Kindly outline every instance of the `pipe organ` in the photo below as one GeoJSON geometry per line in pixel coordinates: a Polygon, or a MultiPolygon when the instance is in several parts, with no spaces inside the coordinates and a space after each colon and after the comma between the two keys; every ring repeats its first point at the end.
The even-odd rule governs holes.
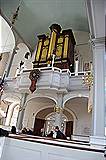
{"type": "Polygon", "coordinates": [[[54,66],[63,69],[68,69],[72,72],[74,72],[74,47],[76,43],[75,40],[73,33],[71,29],[61,31],[61,26],[57,24],[53,24],[50,26],[51,34],[49,36],[44,34],[42,35],[38,35],[38,41],[37,48],[35,56],[35,61],[34,59],[33,66],[34,68],[45,67],[49,64],[50,66],[52,63],[53,55],[55,55],[54,66]]]}

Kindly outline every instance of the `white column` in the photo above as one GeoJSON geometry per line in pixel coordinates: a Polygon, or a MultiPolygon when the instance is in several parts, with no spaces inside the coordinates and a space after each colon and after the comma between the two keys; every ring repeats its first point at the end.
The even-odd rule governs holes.
{"type": "Polygon", "coordinates": [[[100,38],[98,39],[94,39],[93,42],[93,55],[94,79],[94,100],[93,113],[93,126],[92,135],[90,139],[90,143],[93,144],[106,145],[105,128],[105,74],[104,63],[105,47],[105,43],[104,39],[100,38]]]}
{"type": "Polygon", "coordinates": [[[54,66],[55,57],[54,53],[52,56],[52,70],[54,66]]]}
{"type": "Polygon", "coordinates": [[[92,135],[90,138],[90,142],[91,144],[95,144],[106,145],[105,128],[105,78],[104,63],[105,45],[105,38],[102,37],[105,37],[105,0],[86,0],[86,6],[88,17],[89,26],[90,30],[91,38],[95,38],[91,41],[93,41],[93,56],[94,74],[94,103],[92,116],[93,118],[93,122],[92,135]]]}
{"type": "Polygon", "coordinates": [[[59,126],[60,130],[61,129],[62,119],[62,114],[63,100],[63,94],[57,94],[57,107],[61,108],[59,109],[59,113],[58,111],[58,109],[55,115],[55,126],[59,126]]]}
{"type": "Polygon", "coordinates": [[[22,129],[23,125],[23,120],[25,109],[26,105],[25,107],[26,99],[28,94],[26,93],[22,93],[22,96],[20,104],[20,108],[18,116],[17,125],[17,129],[20,130],[22,129]]]}
{"type": "Polygon", "coordinates": [[[92,38],[97,38],[106,36],[105,35],[105,8],[106,8],[105,4],[105,0],[86,0],[86,6],[88,19],[90,32],[92,38]]]}
{"type": "Polygon", "coordinates": [[[78,72],[79,60],[75,60],[75,75],[78,76],[78,72]]]}

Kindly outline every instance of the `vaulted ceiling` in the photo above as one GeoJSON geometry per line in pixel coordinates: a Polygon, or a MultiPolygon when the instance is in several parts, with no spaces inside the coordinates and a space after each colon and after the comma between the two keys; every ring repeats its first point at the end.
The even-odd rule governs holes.
{"type": "MultiPolygon", "coordinates": [[[[15,24],[15,26],[18,31],[25,40],[33,47],[35,47],[37,34],[40,34],[49,32],[49,31],[48,27],[53,23],[57,23],[61,25],[63,29],[71,28],[75,31],[84,31],[89,32],[88,25],[87,17],[86,13],[85,0],[22,0],[18,18],[15,24]]],[[[1,2],[1,8],[4,14],[10,19],[11,19],[12,15],[15,11],[19,3],[19,0],[0,0],[1,2]]]]}

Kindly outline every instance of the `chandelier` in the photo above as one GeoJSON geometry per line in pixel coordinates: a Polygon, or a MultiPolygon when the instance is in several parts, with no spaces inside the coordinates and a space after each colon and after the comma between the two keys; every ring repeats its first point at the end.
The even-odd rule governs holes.
{"type": "Polygon", "coordinates": [[[93,85],[93,76],[92,72],[86,72],[82,79],[83,79],[83,85],[84,83],[87,87],[88,86],[89,91],[90,90],[92,85],[93,85]]]}
{"type": "Polygon", "coordinates": [[[54,107],[54,112],[58,113],[58,114],[62,112],[63,110],[64,109],[56,105],[54,107]]]}
{"type": "Polygon", "coordinates": [[[93,86],[92,88],[93,84],[93,75],[91,71],[90,72],[86,72],[84,76],[83,77],[83,84],[84,84],[88,87],[89,91],[88,104],[88,112],[89,114],[92,110],[93,104],[93,86]]]}

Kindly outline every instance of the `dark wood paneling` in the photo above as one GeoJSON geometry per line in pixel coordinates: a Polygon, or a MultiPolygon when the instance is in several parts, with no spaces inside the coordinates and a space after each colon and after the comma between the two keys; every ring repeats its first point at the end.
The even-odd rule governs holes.
{"type": "Polygon", "coordinates": [[[44,129],[44,125],[45,121],[46,120],[42,119],[35,118],[34,131],[34,135],[40,136],[41,130],[43,127],[44,129]]]}
{"type": "Polygon", "coordinates": [[[67,137],[71,137],[71,136],[73,133],[73,121],[69,121],[67,122],[66,123],[66,132],[65,133],[67,137]]]}

